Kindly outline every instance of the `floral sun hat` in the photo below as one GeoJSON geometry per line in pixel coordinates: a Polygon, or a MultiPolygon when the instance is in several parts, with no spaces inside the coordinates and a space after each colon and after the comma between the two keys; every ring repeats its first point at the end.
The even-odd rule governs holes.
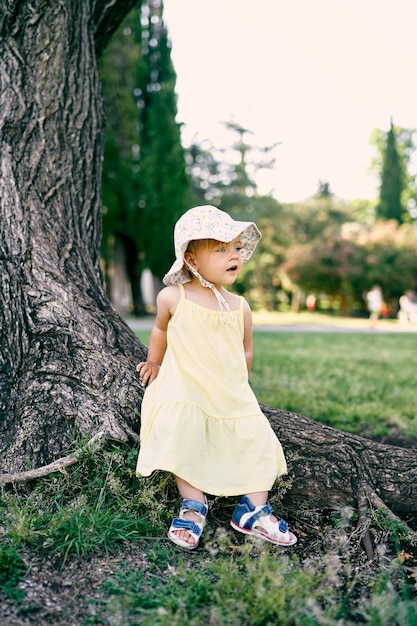
{"type": "Polygon", "coordinates": [[[235,221],[229,214],[211,205],[204,205],[192,208],[182,215],[177,222],[174,229],[174,243],[176,260],[163,279],[164,284],[168,286],[191,281],[190,271],[184,265],[184,256],[190,241],[201,239],[213,239],[227,244],[240,236],[242,247],[242,259],[244,264],[249,260],[261,237],[261,234],[254,222],[235,221]]]}

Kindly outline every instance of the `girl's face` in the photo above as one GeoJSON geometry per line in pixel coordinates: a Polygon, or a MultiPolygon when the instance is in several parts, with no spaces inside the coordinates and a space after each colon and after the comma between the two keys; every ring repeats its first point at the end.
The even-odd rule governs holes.
{"type": "Polygon", "coordinates": [[[190,246],[191,251],[185,253],[185,260],[200,273],[203,278],[215,285],[230,285],[234,283],[238,276],[242,268],[243,263],[242,258],[242,245],[239,237],[233,241],[228,243],[219,242],[214,240],[207,240],[195,242],[190,246]]]}

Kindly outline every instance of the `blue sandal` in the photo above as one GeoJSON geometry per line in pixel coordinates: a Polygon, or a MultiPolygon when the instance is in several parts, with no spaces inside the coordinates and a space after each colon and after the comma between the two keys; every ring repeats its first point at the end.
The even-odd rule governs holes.
{"type": "Polygon", "coordinates": [[[287,546],[291,546],[297,542],[296,536],[288,530],[288,523],[280,518],[276,523],[271,520],[270,516],[273,511],[269,504],[255,507],[245,495],[236,506],[234,510],[230,524],[236,530],[245,534],[257,536],[264,540],[278,545],[287,546]]]}
{"type": "Polygon", "coordinates": [[[182,500],[179,517],[173,519],[168,532],[168,537],[172,542],[181,547],[188,549],[195,549],[198,545],[205,524],[208,511],[208,505],[206,497],[205,500],[205,505],[197,501],[186,499],[182,500]],[[186,530],[194,540],[193,544],[179,537],[175,532],[180,530],[186,530]],[[200,521],[196,521],[185,519],[184,515],[189,512],[193,512],[200,516],[200,521]]]}

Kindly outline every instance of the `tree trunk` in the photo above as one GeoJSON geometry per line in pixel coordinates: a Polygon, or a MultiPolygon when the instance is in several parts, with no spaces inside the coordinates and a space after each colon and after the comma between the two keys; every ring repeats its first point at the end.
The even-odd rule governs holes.
{"type": "Polygon", "coordinates": [[[56,0],[52,2],[21,0],[1,0],[0,5],[0,126],[1,130],[0,219],[0,450],[1,472],[13,472],[48,463],[65,451],[74,441],[104,434],[121,439],[136,435],[139,392],[134,366],[143,354],[143,349],[127,326],[120,320],[105,296],[99,262],[101,227],[100,180],[103,149],[103,114],[94,37],[101,48],[133,4],[133,0],[56,0]]]}

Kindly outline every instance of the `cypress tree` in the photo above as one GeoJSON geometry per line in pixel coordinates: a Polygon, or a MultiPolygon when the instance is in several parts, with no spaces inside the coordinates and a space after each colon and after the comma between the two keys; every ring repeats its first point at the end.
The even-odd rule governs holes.
{"type": "Polygon", "coordinates": [[[134,313],[144,313],[140,287],[140,276],[143,269],[148,268],[161,279],[173,259],[172,231],[175,221],[191,202],[188,195],[190,186],[180,134],[180,126],[175,120],[177,112],[175,90],[176,76],[171,60],[171,47],[163,20],[163,6],[161,0],[143,0],[129,14],[113,38],[102,60],[101,71],[107,123],[102,192],[103,214],[103,238],[101,252],[105,260],[111,260],[116,241],[123,246],[127,263],[127,272],[131,283],[134,313]]]}
{"type": "Polygon", "coordinates": [[[382,155],[382,164],[379,200],[377,207],[377,217],[388,220],[393,219],[401,224],[404,220],[405,208],[403,202],[403,193],[406,186],[406,175],[404,159],[401,156],[398,145],[395,129],[391,119],[391,125],[386,137],[385,149],[382,155]]]}
{"type": "Polygon", "coordinates": [[[106,117],[106,131],[102,177],[102,196],[103,230],[101,249],[107,292],[111,296],[112,268],[117,244],[124,249],[126,260],[126,271],[131,283],[134,308],[138,313],[143,311],[137,273],[137,252],[136,245],[129,231],[129,216],[138,210],[138,187],[139,129],[138,110],[141,95],[137,78],[143,59],[140,48],[140,3],[133,8],[114,35],[101,60],[100,70],[106,117]]]}
{"type": "Polygon", "coordinates": [[[153,274],[160,278],[165,274],[174,259],[173,242],[173,227],[179,216],[188,208],[190,203],[190,180],[186,172],[185,152],[181,143],[180,126],[176,121],[177,109],[175,89],[176,75],[171,59],[171,47],[162,14],[163,6],[161,0],[145,0],[142,5],[142,22],[141,48],[144,61],[140,84],[143,96],[139,117],[140,123],[139,140],[140,148],[139,171],[139,213],[135,212],[131,217],[131,225],[138,248],[141,252],[143,265],[151,270],[153,274]]]}

